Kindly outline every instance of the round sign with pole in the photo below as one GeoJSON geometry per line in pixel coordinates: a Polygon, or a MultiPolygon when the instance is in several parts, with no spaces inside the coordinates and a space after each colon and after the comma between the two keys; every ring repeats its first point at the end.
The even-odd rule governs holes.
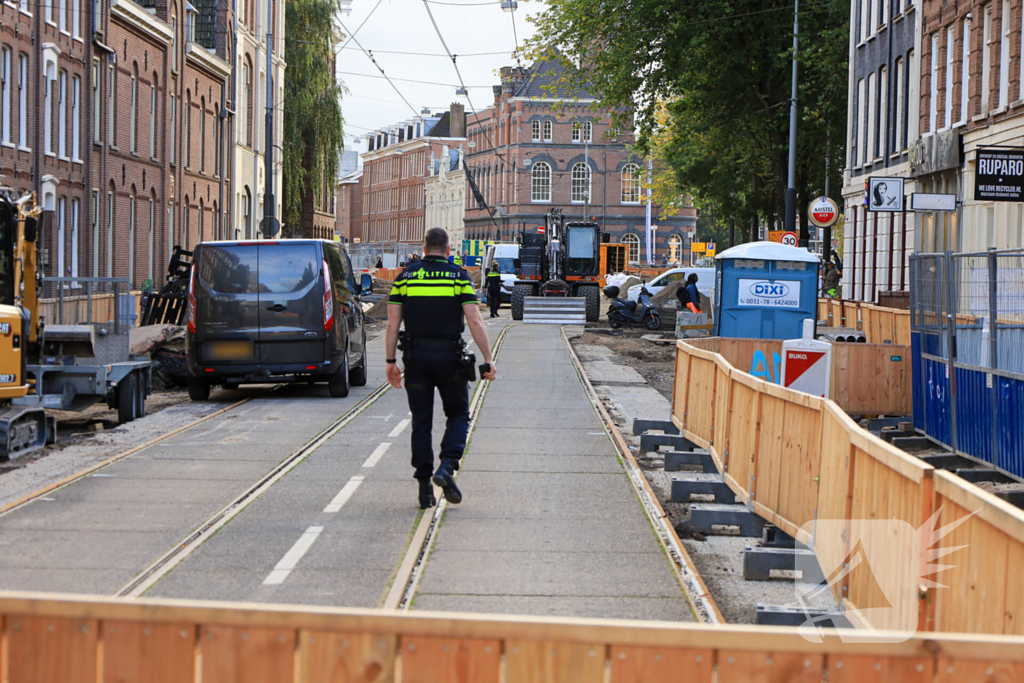
{"type": "Polygon", "coordinates": [[[260,231],[265,238],[268,238],[276,236],[280,230],[280,222],[274,217],[266,216],[261,220],[260,227],[260,231]]]}
{"type": "Polygon", "coordinates": [[[819,197],[812,202],[809,207],[808,212],[810,222],[815,225],[822,228],[829,227],[835,224],[838,220],[839,212],[836,202],[827,197],[819,197]]]}
{"type": "Polygon", "coordinates": [[[781,244],[794,247],[798,246],[798,237],[797,233],[791,231],[787,231],[782,233],[781,240],[781,244]]]}

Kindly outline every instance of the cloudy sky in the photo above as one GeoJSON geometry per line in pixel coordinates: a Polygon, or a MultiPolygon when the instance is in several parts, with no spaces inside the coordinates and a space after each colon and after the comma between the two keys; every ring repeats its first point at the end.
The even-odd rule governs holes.
{"type": "MultiPolygon", "coordinates": [[[[347,149],[365,150],[365,143],[356,143],[354,137],[414,116],[414,112],[403,102],[402,95],[418,113],[422,107],[445,110],[454,101],[461,101],[470,112],[470,103],[479,111],[494,101],[491,86],[500,83],[496,73],[501,67],[514,64],[512,53],[515,48],[512,15],[501,10],[500,0],[430,0],[430,10],[450,51],[457,56],[458,67],[469,90],[469,99],[455,94],[458,78],[432,23],[422,0],[379,0],[353,0],[351,14],[341,18],[349,36],[355,33],[354,40],[346,41],[337,61],[338,78],[348,90],[342,101],[347,149]],[[370,59],[357,45],[356,41],[374,56],[401,94],[384,80],[370,59]]],[[[544,2],[519,0],[519,7],[513,15],[520,45],[533,32],[525,17],[543,10],[544,2]]]]}

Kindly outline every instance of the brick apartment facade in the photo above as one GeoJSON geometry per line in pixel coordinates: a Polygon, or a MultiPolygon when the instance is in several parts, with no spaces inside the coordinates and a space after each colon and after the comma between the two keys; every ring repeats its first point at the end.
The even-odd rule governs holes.
{"type": "Polygon", "coordinates": [[[363,211],[363,172],[359,170],[346,175],[339,181],[336,199],[336,217],[335,232],[343,243],[358,243],[363,241],[362,227],[363,211]]]}
{"type": "Polygon", "coordinates": [[[230,67],[225,60],[226,36],[214,29],[227,12],[211,1],[197,3],[199,11],[190,11],[185,0],[158,0],[142,4],[126,0],[58,0],[52,3],[0,5],[0,69],[4,75],[0,107],[0,170],[7,185],[19,191],[35,190],[44,208],[44,275],[129,278],[134,289],[151,279],[159,287],[172,245],[191,247],[203,239],[213,239],[222,220],[220,196],[230,197],[230,177],[222,169],[219,116],[230,67]]]}
{"type": "Polygon", "coordinates": [[[431,157],[439,157],[445,145],[452,147],[465,142],[466,118],[462,104],[452,104],[450,110],[439,117],[428,117],[401,123],[370,135],[369,150],[363,154],[363,204],[362,229],[364,241],[371,242],[396,241],[417,244],[421,243],[426,229],[425,222],[425,180],[428,174],[428,163],[431,157]]]}
{"type": "Polygon", "coordinates": [[[921,109],[919,123],[921,139],[914,155],[913,171],[923,192],[955,193],[963,203],[961,214],[924,214],[917,246],[920,251],[981,251],[993,248],[1024,248],[1024,202],[978,201],[974,195],[977,149],[986,146],[1024,148],[1024,82],[1021,68],[1024,19],[1021,0],[999,0],[945,4],[937,0],[922,0],[921,41],[921,109]]]}
{"type": "MultiPolygon", "coordinates": [[[[643,162],[626,147],[634,141],[630,134],[611,130],[608,110],[597,107],[595,98],[587,93],[570,93],[561,86],[551,90],[562,74],[562,65],[541,61],[528,69],[506,67],[501,70],[501,86],[494,86],[494,105],[469,117],[467,166],[489,209],[481,209],[471,190],[466,191],[465,233],[468,239],[513,239],[521,227],[543,224],[545,214],[552,208],[560,208],[566,217],[583,219],[585,213],[612,235],[612,241],[625,241],[630,247],[630,261],[645,260],[646,209],[640,184],[643,162]]],[[[657,207],[651,215],[658,228],[654,245],[655,261],[660,264],[672,256],[680,262],[689,263],[689,247],[696,224],[696,210],[690,209],[664,220],[659,220],[657,207]]]]}

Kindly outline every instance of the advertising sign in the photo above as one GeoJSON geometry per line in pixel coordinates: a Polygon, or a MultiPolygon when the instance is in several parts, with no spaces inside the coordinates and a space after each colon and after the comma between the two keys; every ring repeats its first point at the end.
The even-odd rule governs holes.
{"type": "Polygon", "coordinates": [[[979,148],[977,151],[975,181],[975,199],[982,201],[1007,201],[1018,202],[1024,200],[1024,149],[996,148],[979,148]]]}
{"type": "Polygon", "coordinates": [[[801,282],[788,280],[738,279],[738,296],[737,305],[742,306],[751,306],[763,308],[779,308],[796,309],[800,307],[800,300],[801,282]]]}
{"type": "Polygon", "coordinates": [[[810,204],[808,212],[810,222],[819,227],[830,227],[838,221],[839,211],[836,202],[827,197],[819,197],[810,204]]]}
{"type": "Polygon", "coordinates": [[[956,195],[952,194],[914,193],[911,196],[911,210],[927,212],[934,211],[956,211],[956,195]]]}
{"type": "Polygon", "coordinates": [[[902,212],[904,207],[904,178],[896,177],[873,177],[868,179],[867,210],[873,212],[902,212]]]}

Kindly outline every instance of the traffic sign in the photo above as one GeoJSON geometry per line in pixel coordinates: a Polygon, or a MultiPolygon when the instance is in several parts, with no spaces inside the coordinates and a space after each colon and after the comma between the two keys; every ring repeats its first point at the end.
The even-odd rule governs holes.
{"type": "Polygon", "coordinates": [[[690,249],[692,253],[704,253],[706,250],[706,243],[702,242],[692,242],[690,249]]]}
{"type": "Polygon", "coordinates": [[[712,242],[708,242],[706,245],[706,256],[710,258],[715,256],[716,252],[716,244],[712,242]]]}
{"type": "Polygon", "coordinates": [[[901,212],[904,208],[904,178],[898,177],[872,177],[868,179],[867,208],[868,212],[901,212]]]}
{"type": "Polygon", "coordinates": [[[785,231],[769,231],[768,241],[776,243],[781,243],[783,235],[786,234],[785,231]]]}
{"type": "Polygon", "coordinates": [[[789,231],[784,231],[781,236],[780,243],[786,246],[791,246],[796,247],[798,244],[798,236],[795,232],[789,231]]]}
{"type": "Polygon", "coordinates": [[[833,225],[837,222],[839,213],[837,203],[828,197],[819,197],[810,204],[808,212],[810,222],[819,227],[829,227],[833,225]]]}

